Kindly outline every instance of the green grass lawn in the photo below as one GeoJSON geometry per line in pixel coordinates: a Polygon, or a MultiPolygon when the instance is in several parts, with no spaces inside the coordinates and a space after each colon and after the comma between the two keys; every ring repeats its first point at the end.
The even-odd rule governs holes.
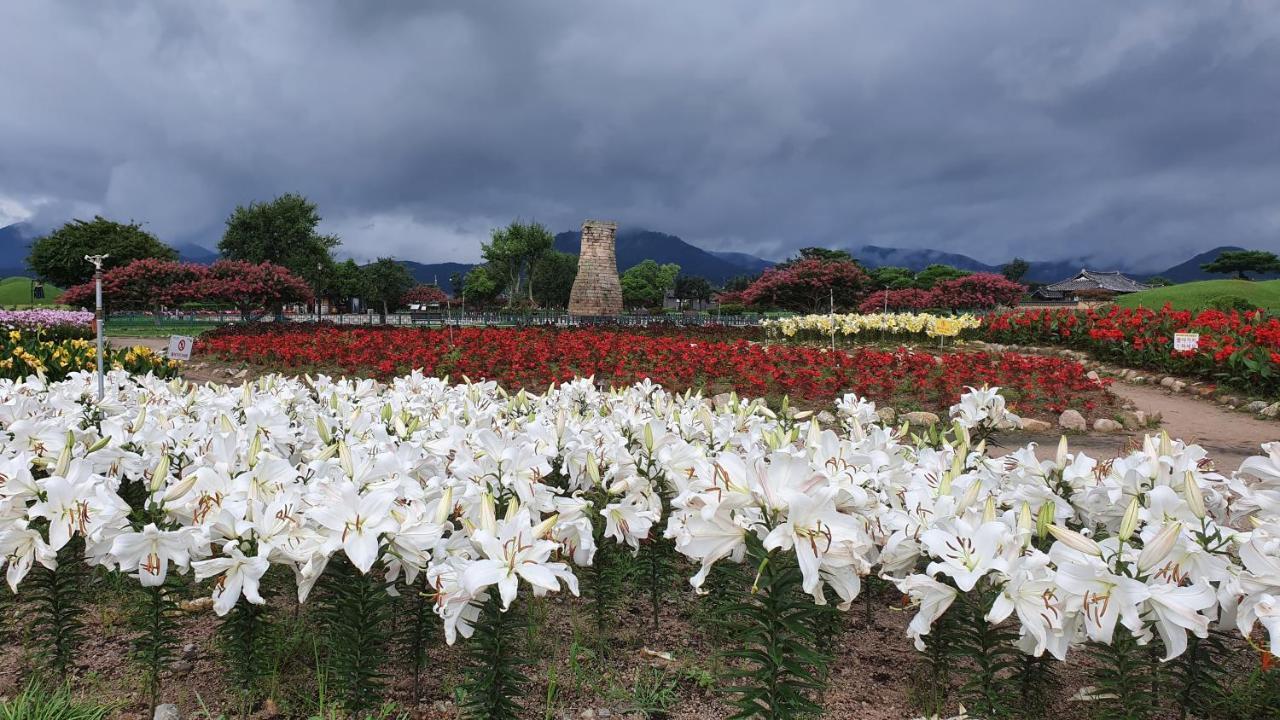
{"type": "Polygon", "coordinates": [[[195,337],[209,330],[219,327],[221,323],[211,322],[193,322],[183,321],[177,322],[163,321],[158,325],[151,319],[141,318],[114,319],[108,318],[105,327],[105,336],[110,337],[167,337],[171,335],[182,335],[195,337]]]}
{"type": "MultiPolygon", "coordinates": [[[[0,306],[7,307],[29,307],[32,303],[31,292],[32,288],[30,279],[26,277],[15,276],[0,280],[0,306]]],[[[62,290],[50,284],[45,283],[45,297],[41,299],[36,299],[34,304],[38,306],[46,306],[56,304],[56,298],[62,294],[62,290]]]]}
{"type": "Polygon", "coordinates": [[[1250,281],[1225,279],[1186,283],[1125,295],[1116,300],[1119,305],[1127,307],[1145,307],[1157,310],[1167,302],[1176,309],[1199,310],[1208,307],[1213,299],[1221,296],[1232,295],[1242,297],[1259,307],[1275,312],[1280,312],[1280,280],[1262,281],[1250,281]]]}

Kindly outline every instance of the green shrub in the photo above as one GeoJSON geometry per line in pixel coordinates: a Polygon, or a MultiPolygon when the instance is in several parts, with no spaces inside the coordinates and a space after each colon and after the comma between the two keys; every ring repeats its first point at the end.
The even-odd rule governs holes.
{"type": "Polygon", "coordinates": [[[746,306],[739,304],[729,303],[718,306],[720,315],[738,316],[744,314],[746,311],[746,306]]]}
{"type": "Polygon", "coordinates": [[[1208,307],[1225,312],[1229,312],[1235,310],[1242,312],[1251,311],[1256,309],[1255,303],[1251,302],[1247,299],[1238,295],[1225,294],[1213,297],[1208,301],[1208,307]]]}

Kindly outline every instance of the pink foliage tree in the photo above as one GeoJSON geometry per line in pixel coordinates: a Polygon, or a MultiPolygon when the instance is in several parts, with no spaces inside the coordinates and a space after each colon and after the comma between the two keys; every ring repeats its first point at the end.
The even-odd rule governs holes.
{"type": "Polygon", "coordinates": [[[817,258],[805,258],[780,267],[770,268],[740,294],[744,304],[759,307],[772,307],[805,312],[817,312],[829,306],[833,299],[837,308],[852,308],[864,296],[870,280],[856,263],[846,260],[828,260],[817,258]]]}

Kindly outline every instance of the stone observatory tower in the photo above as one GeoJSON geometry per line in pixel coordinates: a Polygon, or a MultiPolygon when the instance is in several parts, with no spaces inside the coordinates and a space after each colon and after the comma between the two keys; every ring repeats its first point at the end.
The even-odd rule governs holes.
{"type": "Polygon", "coordinates": [[[589,316],[621,315],[623,308],[622,291],[616,264],[615,243],[616,222],[588,220],[582,224],[580,255],[578,271],[571,293],[568,310],[571,315],[589,316]]]}

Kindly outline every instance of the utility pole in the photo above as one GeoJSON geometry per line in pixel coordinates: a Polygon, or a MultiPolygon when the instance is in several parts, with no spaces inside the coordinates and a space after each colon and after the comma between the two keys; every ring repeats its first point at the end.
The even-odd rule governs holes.
{"type": "Polygon", "coordinates": [[[109,255],[105,254],[86,255],[85,260],[93,264],[95,268],[94,278],[95,282],[95,296],[96,300],[95,311],[96,341],[96,359],[98,378],[98,400],[101,401],[104,397],[104,341],[103,337],[104,331],[104,319],[102,289],[102,264],[109,255]]]}

